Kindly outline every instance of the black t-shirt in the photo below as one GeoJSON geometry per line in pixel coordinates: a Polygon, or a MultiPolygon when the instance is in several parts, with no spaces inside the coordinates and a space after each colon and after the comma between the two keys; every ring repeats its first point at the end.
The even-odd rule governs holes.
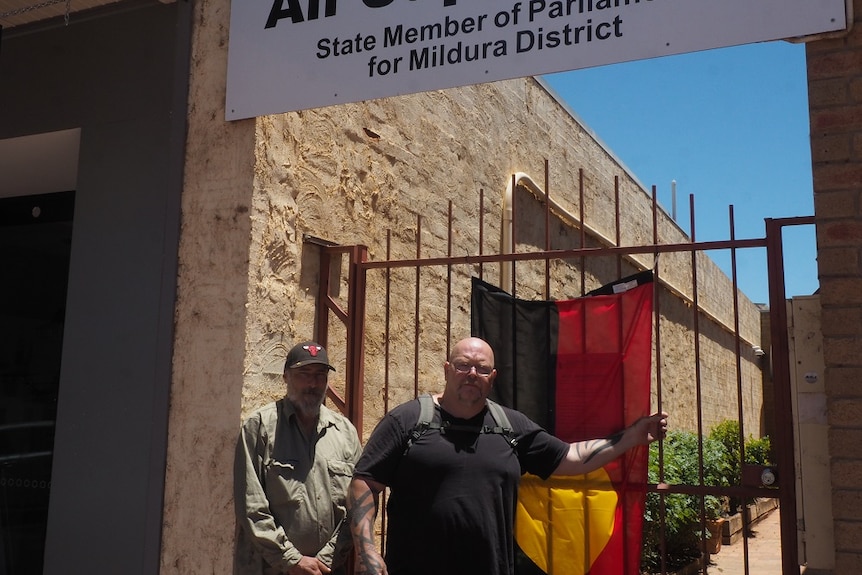
{"type": "Polygon", "coordinates": [[[418,399],[398,406],[381,419],[368,441],[354,471],[356,476],[367,477],[390,487],[388,503],[386,559],[389,575],[511,575],[514,569],[513,520],[520,475],[528,472],[547,479],[568,451],[568,444],[549,434],[521,413],[504,408],[518,442],[514,450],[503,435],[479,432],[483,425],[492,427],[496,424],[488,409],[469,421],[456,418],[435,405],[434,422],[450,422],[459,431],[428,429],[404,454],[409,434],[418,422],[420,407],[418,399]]]}

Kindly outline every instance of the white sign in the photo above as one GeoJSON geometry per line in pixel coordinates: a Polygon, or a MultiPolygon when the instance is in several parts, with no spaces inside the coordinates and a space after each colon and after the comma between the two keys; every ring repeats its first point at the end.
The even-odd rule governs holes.
{"type": "Polygon", "coordinates": [[[568,70],[770,40],[782,39],[845,29],[846,23],[845,0],[232,0],[225,118],[231,120],[377,98],[568,70]]]}

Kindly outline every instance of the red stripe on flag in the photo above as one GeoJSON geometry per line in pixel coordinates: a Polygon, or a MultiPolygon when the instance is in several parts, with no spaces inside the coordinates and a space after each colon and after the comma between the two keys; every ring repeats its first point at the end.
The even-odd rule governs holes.
{"type": "MultiPolygon", "coordinates": [[[[621,294],[589,297],[557,302],[559,313],[556,383],[556,435],[568,442],[607,436],[630,425],[639,418],[648,415],[650,406],[652,305],[653,283],[648,283],[621,294]]],[[[639,571],[640,551],[647,467],[647,449],[639,448],[605,467],[619,496],[614,531],[606,546],[591,566],[588,575],[637,575],[639,571]]]]}

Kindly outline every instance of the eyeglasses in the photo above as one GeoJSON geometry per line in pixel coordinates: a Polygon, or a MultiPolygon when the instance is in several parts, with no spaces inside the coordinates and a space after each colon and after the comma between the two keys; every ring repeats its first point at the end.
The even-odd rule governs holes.
{"type": "Polygon", "coordinates": [[[461,374],[469,374],[474,368],[478,376],[488,377],[491,374],[494,368],[489,366],[481,365],[475,365],[464,363],[454,363],[451,364],[455,371],[461,374]]]}

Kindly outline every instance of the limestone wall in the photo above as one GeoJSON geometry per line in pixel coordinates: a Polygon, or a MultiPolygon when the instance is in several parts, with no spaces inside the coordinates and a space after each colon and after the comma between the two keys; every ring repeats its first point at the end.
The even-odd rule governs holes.
{"type": "MultiPolygon", "coordinates": [[[[371,260],[429,258],[497,253],[501,250],[504,191],[513,172],[524,172],[544,186],[544,162],[548,159],[551,194],[559,208],[552,218],[551,249],[571,249],[579,246],[579,172],[583,170],[586,226],[605,238],[614,238],[614,177],[620,178],[622,245],[651,244],[651,198],[606,149],[537,81],[529,78],[351,105],[267,117],[258,119],[249,302],[249,331],[244,410],[257,406],[263,388],[273,395],[281,392],[279,361],[292,338],[312,335],[315,289],[314,247],[300,241],[306,233],[342,245],[365,244],[371,260]],[[479,246],[480,190],[483,194],[483,246],[479,246]],[[453,202],[451,237],[448,223],[449,202],[453,202]]],[[[415,299],[416,271],[414,267],[391,270],[389,304],[384,300],[385,270],[369,270],[366,346],[366,433],[382,413],[384,397],[393,405],[413,396],[414,390],[439,389],[447,345],[469,332],[469,277],[481,273],[491,283],[501,283],[499,264],[454,266],[451,281],[444,265],[421,269],[419,305],[415,299]],[[383,391],[385,345],[389,346],[388,393],[383,391]]],[[[699,304],[709,312],[701,315],[701,374],[704,399],[704,425],[708,427],[726,417],[736,418],[736,382],[732,328],[732,290],[728,279],[702,253],[698,254],[699,304]]],[[[691,253],[662,254],[659,274],[670,286],[663,290],[664,406],[675,412],[675,424],[696,430],[694,414],[693,315],[674,291],[692,298],[691,253]]],[[[518,252],[544,249],[544,209],[533,193],[520,186],[514,193],[518,252]]],[[[581,293],[579,262],[553,262],[550,298],[578,297],[581,293]]],[[[544,261],[517,263],[516,295],[527,299],[544,298],[544,261]]],[[[615,257],[587,261],[586,291],[617,278],[615,257]]],[[[760,340],[757,308],[741,297],[741,332],[744,351],[760,340]]],[[[746,404],[754,417],[748,428],[760,419],[759,370],[745,357],[746,404]]],[[[687,241],[677,226],[662,211],[658,232],[662,244],[687,241]]],[[[643,267],[652,265],[653,255],[635,257],[643,267]]],[[[344,350],[336,329],[329,346],[344,350]]],[[[635,261],[625,261],[623,275],[635,271],[635,261]]],[[[604,245],[599,237],[590,237],[587,246],[604,245]]],[[[341,291],[346,293],[346,277],[342,277],[341,291]]]]}

